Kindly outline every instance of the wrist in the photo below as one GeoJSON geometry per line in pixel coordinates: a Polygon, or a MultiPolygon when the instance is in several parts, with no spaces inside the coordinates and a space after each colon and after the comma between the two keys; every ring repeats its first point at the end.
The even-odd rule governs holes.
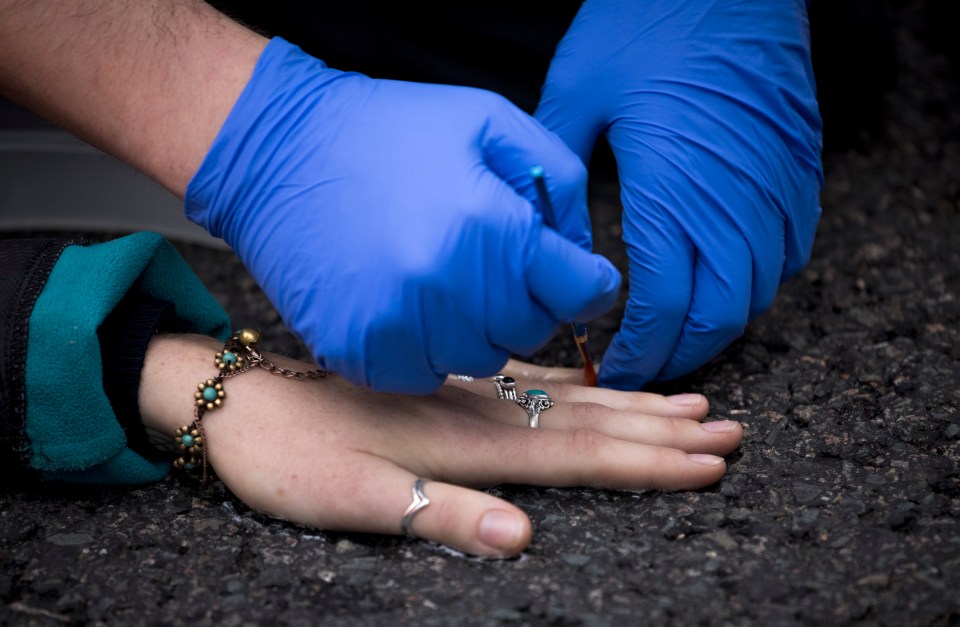
{"type": "Polygon", "coordinates": [[[176,429],[190,421],[194,406],[193,391],[198,383],[211,377],[214,372],[213,356],[223,345],[216,340],[207,336],[186,334],[159,334],[152,337],[147,348],[141,373],[139,396],[140,415],[145,428],[168,434],[171,440],[176,429]]]}
{"type": "MultiPolygon", "coordinates": [[[[274,189],[265,197],[263,189],[271,189],[278,179],[290,179],[299,176],[290,166],[316,152],[319,134],[336,123],[318,126],[314,123],[320,111],[342,110],[345,106],[321,95],[328,92],[328,85],[343,74],[279,37],[275,37],[264,45],[244,86],[234,99],[193,173],[184,194],[186,216],[211,234],[224,240],[245,260],[246,232],[257,233],[264,225],[259,221],[273,218],[274,211],[260,211],[268,195],[273,203],[282,190],[274,189]],[[303,152],[295,159],[287,158],[298,151],[303,152]]],[[[315,176],[322,162],[312,162],[312,170],[315,176]]]]}
{"type": "Polygon", "coordinates": [[[239,417],[249,412],[261,416],[260,407],[279,407],[284,405],[288,386],[300,386],[303,381],[328,377],[329,372],[303,368],[304,364],[289,359],[264,355],[258,345],[260,334],[257,329],[243,329],[232,336],[217,350],[211,347],[212,338],[197,336],[157,336],[148,349],[140,389],[140,411],[145,429],[159,436],[173,432],[178,455],[173,467],[198,475],[199,479],[205,486],[210,476],[210,465],[219,454],[230,450],[230,441],[236,439],[239,417]],[[231,406],[223,420],[217,415],[213,420],[213,440],[218,442],[221,453],[213,452],[208,460],[206,429],[208,413],[224,414],[222,407],[231,406]],[[202,383],[193,387],[191,397],[188,385],[190,376],[202,383]],[[206,379],[198,369],[206,362],[206,379]],[[264,385],[269,378],[277,383],[264,385]]]}

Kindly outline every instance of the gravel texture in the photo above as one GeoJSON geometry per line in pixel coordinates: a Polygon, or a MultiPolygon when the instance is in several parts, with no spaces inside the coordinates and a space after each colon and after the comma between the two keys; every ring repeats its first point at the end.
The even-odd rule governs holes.
{"type": "MultiPolygon", "coordinates": [[[[904,3],[896,16],[897,83],[885,97],[880,125],[849,147],[828,150],[822,221],[812,260],[803,273],[784,286],[772,310],[751,324],[745,336],[709,366],[664,388],[701,391],[712,400],[712,417],[738,419],[748,427],[742,449],[728,458],[729,472],[719,484],[697,492],[663,493],[502,486],[492,490],[527,510],[535,526],[534,542],[518,560],[486,561],[465,557],[441,547],[394,537],[316,532],[253,513],[218,485],[205,492],[175,479],[136,489],[46,487],[0,493],[0,624],[82,624],[355,625],[359,624],[742,625],[947,625],[960,623],[960,465],[960,113],[955,65],[919,41],[917,3],[904,3]]],[[[301,349],[232,254],[183,245],[179,248],[238,323],[264,327],[268,349],[302,355],[301,349]]],[[[598,247],[623,267],[616,184],[601,172],[591,183],[598,247]]],[[[575,364],[573,343],[562,337],[535,356],[543,364],[575,364]]],[[[618,321],[615,312],[591,326],[597,359],[618,321]]]]}

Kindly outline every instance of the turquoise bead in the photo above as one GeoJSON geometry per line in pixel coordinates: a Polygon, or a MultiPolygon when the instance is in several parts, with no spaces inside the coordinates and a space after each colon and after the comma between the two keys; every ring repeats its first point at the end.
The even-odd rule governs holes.
{"type": "Polygon", "coordinates": [[[233,365],[237,363],[237,355],[232,352],[224,352],[222,359],[223,363],[227,365],[233,365]]]}
{"type": "Polygon", "coordinates": [[[204,388],[202,395],[204,400],[211,402],[217,399],[217,390],[213,387],[208,387],[204,388]]]}
{"type": "Polygon", "coordinates": [[[188,434],[181,435],[181,442],[185,447],[189,447],[193,446],[194,440],[193,436],[188,434]]]}
{"type": "Polygon", "coordinates": [[[548,397],[548,395],[545,391],[538,389],[531,389],[524,392],[529,396],[537,396],[548,397]]]}

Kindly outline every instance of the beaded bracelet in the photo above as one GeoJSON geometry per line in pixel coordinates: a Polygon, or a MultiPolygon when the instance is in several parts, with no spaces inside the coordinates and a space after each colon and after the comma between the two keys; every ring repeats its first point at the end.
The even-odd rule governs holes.
{"type": "Polygon", "coordinates": [[[257,347],[261,334],[258,329],[244,328],[226,340],[223,350],[215,354],[214,362],[220,372],[215,377],[199,384],[195,393],[194,421],[178,428],[175,437],[175,443],[180,455],[174,462],[174,468],[194,474],[199,473],[200,483],[206,487],[210,477],[208,467],[205,438],[202,422],[205,413],[221,407],[226,396],[223,386],[224,379],[241,374],[258,365],[272,374],[298,380],[320,379],[327,376],[329,372],[324,370],[300,371],[287,370],[274,364],[263,356],[257,347]]]}

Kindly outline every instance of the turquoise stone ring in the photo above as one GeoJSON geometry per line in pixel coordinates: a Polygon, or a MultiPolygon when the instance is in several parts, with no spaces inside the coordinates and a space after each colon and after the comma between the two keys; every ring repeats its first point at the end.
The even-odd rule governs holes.
{"type": "Polygon", "coordinates": [[[530,428],[538,428],[540,413],[549,409],[556,404],[545,391],[538,389],[531,389],[524,392],[516,401],[519,406],[525,409],[528,415],[528,424],[530,428]]]}

